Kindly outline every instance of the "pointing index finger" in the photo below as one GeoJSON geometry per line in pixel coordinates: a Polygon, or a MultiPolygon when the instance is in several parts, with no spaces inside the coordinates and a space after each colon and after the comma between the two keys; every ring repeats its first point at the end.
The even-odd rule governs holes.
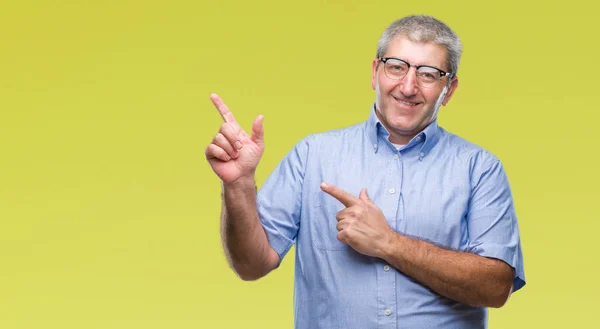
{"type": "Polygon", "coordinates": [[[322,190],[326,193],[330,195],[342,203],[345,207],[350,207],[358,203],[359,199],[353,195],[336,186],[332,184],[327,183],[323,182],[320,186],[322,190]]]}
{"type": "Polygon", "coordinates": [[[223,101],[218,95],[214,93],[210,95],[210,98],[214,105],[216,107],[224,121],[224,122],[228,123],[237,124],[237,122],[234,117],[233,114],[226,105],[223,101]]]}

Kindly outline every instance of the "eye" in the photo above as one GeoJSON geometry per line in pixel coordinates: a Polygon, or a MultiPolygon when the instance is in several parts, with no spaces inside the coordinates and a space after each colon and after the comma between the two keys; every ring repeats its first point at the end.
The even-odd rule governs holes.
{"type": "Polygon", "coordinates": [[[405,64],[394,62],[388,62],[387,65],[387,69],[392,72],[399,73],[401,73],[407,71],[407,67],[405,64]]]}
{"type": "Polygon", "coordinates": [[[438,80],[439,80],[440,76],[439,72],[435,71],[419,71],[418,74],[419,78],[423,81],[428,82],[432,82],[438,80]]]}

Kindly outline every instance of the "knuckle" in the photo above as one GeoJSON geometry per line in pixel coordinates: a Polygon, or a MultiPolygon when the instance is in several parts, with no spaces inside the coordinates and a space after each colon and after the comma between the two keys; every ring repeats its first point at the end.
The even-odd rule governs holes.
{"type": "Polygon", "coordinates": [[[361,207],[356,209],[356,217],[358,218],[362,218],[366,213],[366,212],[365,208],[361,207]]]}
{"type": "Polygon", "coordinates": [[[229,132],[231,128],[231,125],[228,123],[223,123],[220,128],[219,132],[223,134],[225,134],[229,132]]]}
{"type": "Polygon", "coordinates": [[[221,140],[224,137],[220,132],[216,134],[215,135],[213,139],[213,143],[215,143],[221,140]]]}
{"type": "Polygon", "coordinates": [[[359,216],[360,214],[360,210],[353,207],[351,208],[349,208],[349,214],[350,216],[355,218],[359,216]]]}

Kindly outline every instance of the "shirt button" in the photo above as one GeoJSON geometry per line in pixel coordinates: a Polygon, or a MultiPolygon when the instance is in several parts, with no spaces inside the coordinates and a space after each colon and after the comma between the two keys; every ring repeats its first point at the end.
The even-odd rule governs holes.
{"type": "Polygon", "coordinates": [[[396,189],[393,188],[389,189],[389,193],[392,194],[396,193],[395,192],[395,190],[396,189]]]}
{"type": "Polygon", "coordinates": [[[416,140],[419,141],[421,140],[421,136],[417,136],[416,140]]]}
{"type": "Polygon", "coordinates": [[[398,159],[400,157],[396,154],[394,154],[393,158],[396,159],[398,159]]]}
{"type": "Polygon", "coordinates": [[[386,309],[384,312],[386,316],[392,315],[391,314],[391,310],[390,309],[386,309]]]}
{"type": "Polygon", "coordinates": [[[390,266],[386,265],[383,267],[384,271],[388,272],[390,270],[390,266]]]}
{"type": "Polygon", "coordinates": [[[425,155],[422,151],[420,154],[420,157],[423,157],[425,155]]]}
{"type": "Polygon", "coordinates": [[[379,146],[377,144],[373,144],[373,148],[375,149],[379,146]]]}

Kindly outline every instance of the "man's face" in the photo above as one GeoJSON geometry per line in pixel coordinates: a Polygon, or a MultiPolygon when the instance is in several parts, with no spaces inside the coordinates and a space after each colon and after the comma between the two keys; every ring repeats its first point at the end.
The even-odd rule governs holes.
{"type": "MultiPolygon", "coordinates": [[[[435,104],[447,83],[448,76],[443,77],[439,83],[430,88],[421,87],[417,80],[416,69],[411,65],[426,65],[435,67],[444,71],[448,71],[446,64],[446,50],[441,46],[435,44],[414,42],[404,37],[398,36],[390,43],[384,57],[394,57],[405,61],[411,64],[409,72],[401,80],[394,80],[387,77],[384,71],[384,64],[375,59],[372,64],[372,87],[376,92],[376,100],[377,116],[390,133],[390,141],[399,144],[406,144],[429,124],[437,113],[435,104]]],[[[458,85],[458,79],[454,78],[442,102],[443,106],[447,104],[458,85]]]]}

